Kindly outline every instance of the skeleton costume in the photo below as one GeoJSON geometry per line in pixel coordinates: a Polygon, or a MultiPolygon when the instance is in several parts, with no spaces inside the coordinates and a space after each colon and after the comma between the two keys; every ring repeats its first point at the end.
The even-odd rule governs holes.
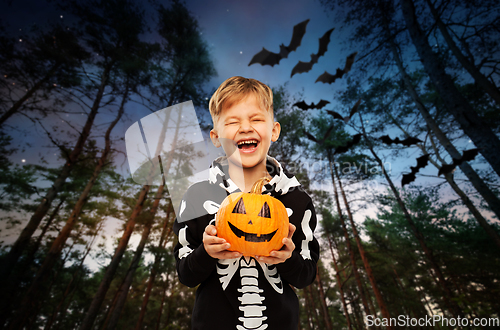
{"type": "Polygon", "coordinates": [[[273,180],[265,185],[263,193],[267,193],[281,201],[286,207],[290,222],[296,226],[296,230],[292,238],[296,248],[289,259],[279,265],[269,265],[250,257],[221,260],[215,259],[208,255],[202,241],[206,225],[215,223],[215,216],[220,205],[228,194],[241,191],[227,176],[227,159],[223,157],[217,159],[213,162],[209,172],[209,179],[192,185],[182,199],[174,228],[179,240],[175,248],[178,275],[180,282],[190,287],[198,286],[192,318],[192,329],[242,330],[249,329],[257,330],[270,329],[297,329],[299,318],[299,304],[298,299],[292,287],[302,288],[312,283],[316,275],[316,263],[319,257],[319,245],[313,234],[316,224],[316,217],[311,198],[304,191],[295,177],[287,172],[274,158],[268,156],[266,167],[273,180]],[[192,220],[183,221],[183,218],[192,220]]]}

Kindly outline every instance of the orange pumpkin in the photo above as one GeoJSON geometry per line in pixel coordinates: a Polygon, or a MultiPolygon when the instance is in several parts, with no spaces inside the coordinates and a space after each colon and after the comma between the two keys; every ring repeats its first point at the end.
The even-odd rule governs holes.
{"type": "Polygon", "coordinates": [[[275,198],[268,195],[262,195],[262,187],[270,180],[263,178],[254,183],[250,193],[234,193],[226,197],[222,203],[217,213],[216,222],[217,236],[224,238],[227,242],[231,244],[229,251],[237,251],[241,253],[245,256],[268,256],[272,250],[279,250],[283,246],[282,239],[288,236],[289,226],[289,221],[286,209],[282,202],[275,198]]]}

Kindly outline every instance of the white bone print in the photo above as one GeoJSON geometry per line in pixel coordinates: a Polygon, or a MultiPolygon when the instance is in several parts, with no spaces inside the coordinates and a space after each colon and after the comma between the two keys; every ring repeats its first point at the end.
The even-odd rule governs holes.
{"type": "Polygon", "coordinates": [[[259,261],[259,263],[261,267],[266,278],[275,291],[281,294],[283,293],[283,287],[280,276],[276,269],[275,265],[269,265],[265,263],[259,261]]]}
{"type": "Polygon", "coordinates": [[[225,290],[235,273],[238,268],[238,259],[222,259],[217,262],[217,274],[222,275],[219,279],[222,285],[223,290],[225,290]]]}
{"type": "Polygon", "coordinates": [[[245,257],[240,259],[240,267],[241,287],[237,291],[243,294],[238,298],[241,302],[239,308],[244,313],[244,317],[239,317],[238,320],[244,324],[242,325],[237,325],[237,330],[246,330],[250,329],[257,330],[263,330],[268,328],[268,324],[262,323],[268,318],[262,314],[266,307],[261,304],[265,298],[260,295],[263,291],[258,285],[258,269],[257,271],[255,260],[245,257]]]}

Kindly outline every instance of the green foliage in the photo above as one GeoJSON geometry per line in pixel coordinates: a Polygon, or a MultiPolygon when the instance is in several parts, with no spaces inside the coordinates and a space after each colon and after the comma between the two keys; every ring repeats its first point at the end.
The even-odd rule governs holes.
{"type": "MultiPolygon", "coordinates": [[[[497,253],[498,249],[493,242],[480,226],[473,219],[462,219],[445,204],[439,201],[439,195],[434,191],[416,191],[406,195],[405,202],[425,240],[444,269],[445,276],[457,292],[461,304],[466,307],[467,312],[482,315],[494,315],[498,309],[498,302],[493,297],[500,289],[496,283],[495,279],[500,267],[500,260],[497,253]]],[[[423,287],[430,300],[442,305],[441,298],[443,294],[439,287],[429,275],[429,265],[422,253],[419,244],[413,236],[409,227],[399,207],[394,200],[387,200],[386,208],[382,209],[376,219],[367,219],[365,223],[367,233],[380,254],[390,258],[384,262],[389,264],[385,268],[389,270],[394,267],[394,277],[397,272],[398,281],[404,285],[407,293],[411,299],[422,300],[414,290],[415,285],[423,287]]],[[[500,227],[496,224],[495,229],[499,231],[500,227]]]]}
{"type": "Polygon", "coordinates": [[[18,207],[22,202],[38,192],[34,184],[36,180],[37,173],[37,169],[29,165],[20,166],[11,162],[8,157],[16,151],[13,149],[9,149],[11,141],[10,137],[0,132],[0,210],[7,211],[12,211],[18,209],[18,207]]]}
{"type": "Polygon", "coordinates": [[[197,22],[187,9],[184,4],[176,0],[171,3],[169,9],[159,4],[158,11],[158,33],[162,39],[162,47],[159,60],[156,67],[156,77],[157,85],[150,86],[153,93],[159,97],[163,105],[171,105],[191,99],[195,105],[207,104],[205,100],[207,96],[201,87],[205,83],[212,77],[217,75],[206,43],[201,37],[200,30],[197,22]]]}

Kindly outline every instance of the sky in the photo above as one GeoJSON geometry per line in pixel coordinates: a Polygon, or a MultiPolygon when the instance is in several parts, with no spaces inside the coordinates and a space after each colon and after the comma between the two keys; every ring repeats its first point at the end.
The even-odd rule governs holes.
{"type": "Polygon", "coordinates": [[[236,75],[254,78],[262,81],[270,86],[277,86],[286,83],[289,90],[298,92],[303,90],[306,103],[315,102],[322,98],[332,101],[333,92],[336,86],[320,83],[314,83],[317,77],[326,70],[334,72],[336,68],[344,64],[346,56],[352,52],[347,49],[343,51],[339,45],[342,40],[340,33],[336,30],[332,34],[328,49],[324,56],[319,59],[310,72],[295,75],[290,79],[291,70],[299,61],[308,62],[311,54],[317,53],[319,45],[319,39],[328,30],[335,27],[332,14],[325,12],[319,1],[307,0],[283,1],[233,1],[229,2],[190,1],[188,6],[197,19],[214,56],[216,66],[219,76],[213,80],[214,84],[220,83],[227,78],[236,75]],[[300,46],[296,51],[289,54],[288,58],[282,59],[279,65],[274,66],[255,64],[248,66],[252,57],[264,47],[271,52],[279,52],[279,44],[287,46],[291,40],[294,25],[310,19],[300,46]]]}
{"type": "MultiPolygon", "coordinates": [[[[209,46],[218,76],[210,81],[208,88],[214,89],[227,78],[237,75],[258,79],[272,87],[288,83],[287,88],[293,93],[303,91],[307,103],[316,102],[320,99],[333,100],[333,94],[342,83],[328,84],[314,83],[315,79],[327,69],[331,74],[339,67],[343,67],[346,56],[354,51],[340,45],[345,38],[335,22],[331,12],[326,12],[318,0],[266,1],[261,0],[251,1],[238,0],[234,1],[216,1],[188,0],[186,5],[199,24],[202,36],[209,46]],[[252,57],[264,47],[272,52],[279,52],[279,44],[288,45],[291,39],[294,25],[310,18],[300,47],[274,67],[255,64],[247,66],[252,57]],[[309,62],[311,54],[318,52],[319,39],[328,29],[338,27],[331,35],[331,40],[326,53],[308,73],[297,74],[290,78],[291,69],[300,61],[309,62]]],[[[54,8],[53,4],[40,0],[17,0],[15,1],[1,1],[0,6],[2,20],[13,30],[19,33],[19,38],[34,23],[42,24],[59,20],[69,20],[62,13],[54,8]]],[[[168,5],[168,0],[159,2],[168,5]]]]}

